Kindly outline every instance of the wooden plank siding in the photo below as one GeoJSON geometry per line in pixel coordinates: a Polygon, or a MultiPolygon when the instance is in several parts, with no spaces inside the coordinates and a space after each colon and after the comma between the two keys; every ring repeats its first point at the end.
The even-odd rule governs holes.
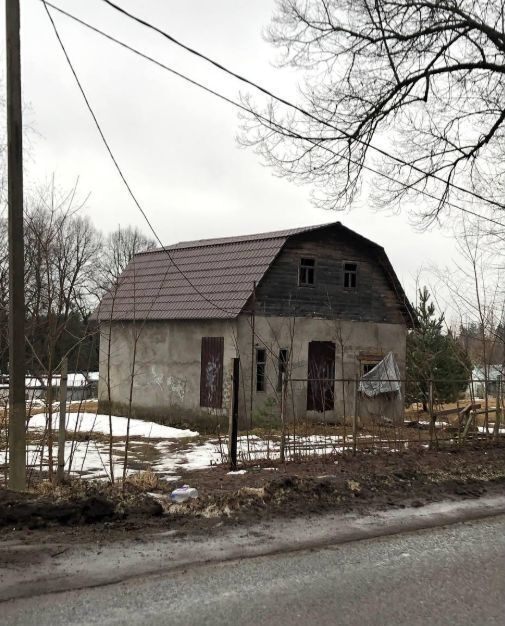
{"type": "MultiPolygon", "coordinates": [[[[324,230],[295,236],[289,239],[257,287],[254,306],[257,314],[271,316],[305,316],[336,319],[406,324],[405,306],[396,292],[394,282],[389,275],[383,261],[385,256],[383,249],[368,242],[362,238],[330,228],[324,230]],[[301,257],[314,258],[316,263],[314,286],[298,286],[299,265],[301,257]],[[344,289],[344,262],[354,262],[358,263],[357,285],[355,289],[344,289]]],[[[251,310],[252,298],[244,309],[251,310]]]]}

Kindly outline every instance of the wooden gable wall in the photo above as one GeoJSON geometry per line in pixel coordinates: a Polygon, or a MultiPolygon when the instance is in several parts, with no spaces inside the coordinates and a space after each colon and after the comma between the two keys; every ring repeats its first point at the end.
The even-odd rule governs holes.
{"type": "MultiPolygon", "coordinates": [[[[257,287],[254,307],[257,314],[276,316],[307,316],[336,319],[406,324],[405,309],[384,266],[383,251],[379,248],[347,231],[330,227],[327,229],[295,236],[290,238],[257,287]],[[314,286],[299,286],[298,277],[300,258],[315,258],[316,265],[314,286]],[[344,274],[343,267],[345,262],[356,262],[358,266],[357,289],[344,289],[344,274]]],[[[246,309],[252,309],[251,300],[246,309]]]]}

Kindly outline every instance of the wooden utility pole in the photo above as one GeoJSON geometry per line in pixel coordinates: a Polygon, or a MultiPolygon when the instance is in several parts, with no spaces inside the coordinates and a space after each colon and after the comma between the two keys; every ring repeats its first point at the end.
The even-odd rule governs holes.
{"type": "Polygon", "coordinates": [[[22,492],[26,487],[26,440],[25,429],[26,415],[25,392],[25,350],[24,255],[23,216],[23,178],[22,125],[20,44],[20,15],[19,0],[6,0],[6,63],[8,166],[8,226],[9,248],[9,316],[8,320],[9,340],[9,488],[22,492]]]}

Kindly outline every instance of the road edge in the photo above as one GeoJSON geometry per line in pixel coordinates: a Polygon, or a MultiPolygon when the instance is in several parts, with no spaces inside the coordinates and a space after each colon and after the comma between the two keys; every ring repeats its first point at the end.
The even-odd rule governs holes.
{"type": "Polygon", "coordinates": [[[176,534],[168,532],[153,534],[142,545],[133,540],[100,546],[98,552],[96,545],[81,546],[60,544],[39,546],[11,545],[0,546],[0,563],[6,563],[5,555],[17,557],[17,567],[2,567],[0,578],[0,602],[43,595],[121,583],[137,578],[165,574],[183,569],[292,552],[336,546],[351,542],[367,540],[483,519],[505,514],[505,494],[471,499],[433,503],[417,508],[391,509],[363,516],[331,514],[306,516],[289,519],[279,518],[247,526],[223,527],[220,536],[178,538],[176,534]],[[22,560],[28,561],[23,567],[22,560]]]}

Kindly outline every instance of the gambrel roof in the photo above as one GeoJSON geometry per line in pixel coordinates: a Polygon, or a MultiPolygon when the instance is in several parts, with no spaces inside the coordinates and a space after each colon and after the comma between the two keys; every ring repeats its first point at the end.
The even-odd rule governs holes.
{"type": "Polygon", "coordinates": [[[118,286],[104,297],[95,315],[98,319],[116,321],[194,319],[234,319],[242,312],[253,292],[254,286],[259,283],[288,240],[301,234],[328,228],[340,229],[352,236],[368,243],[377,250],[379,262],[383,265],[399,298],[406,309],[406,321],[411,314],[411,309],[401,286],[383,248],[337,222],[327,224],[242,236],[182,242],[163,248],[137,254],[121,275],[118,286]]]}

